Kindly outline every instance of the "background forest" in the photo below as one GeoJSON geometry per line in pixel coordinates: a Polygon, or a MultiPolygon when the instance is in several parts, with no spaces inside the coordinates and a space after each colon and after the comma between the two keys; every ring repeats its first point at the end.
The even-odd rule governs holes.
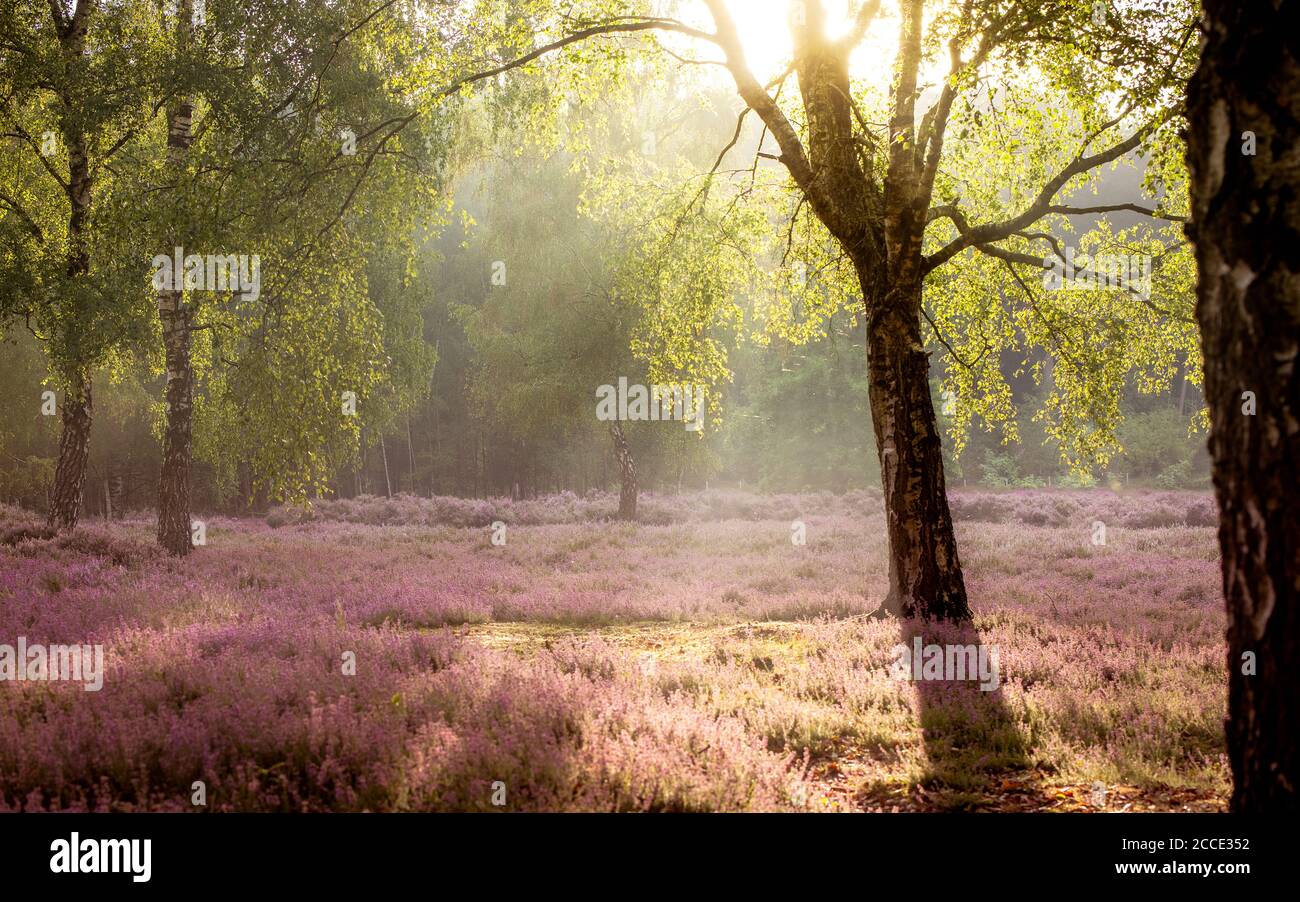
{"type": "MultiPolygon", "coordinates": [[[[374,402],[361,408],[355,445],[316,492],[331,497],[396,494],[533,497],[547,492],[617,489],[619,473],[604,426],[593,416],[596,386],[618,380],[646,381],[648,353],[637,354],[638,331],[647,329],[636,302],[619,296],[618,257],[636,256],[642,222],[609,213],[611,186],[670,192],[661,181],[672,166],[705,170],[735,128],[727,92],[655,81],[633,92],[607,96],[590,106],[561,109],[551,131],[514,148],[470,131],[463,139],[477,148],[441,198],[430,198],[423,212],[436,225],[411,231],[409,253],[372,259],[367,266],[368,287],[380,316],[385,360],[374,402]]],[[[763,492],[846,491],[880,484],[867,399],[863,328],[856,310],[844,306],[794,334],[778,334],[763,321],[770,303],[740,282],[735,293],[739,326],[714,330],[727,362],[714,422],[699,434],[648,423],[626,423],[642,489],[665,492],[729,486],[763,492]]],[[[1209,482],[1197,354],[1168,353],[1166,377],[1154,381],[1140,371],[1106,372],[1118,400],[1114,455],[1103,462],[1066,459],[1041,414],[1053,386],[1049,349],[1012,345],[995,362],[1010,404],[976,410],[958,422],[959,397],[932,378],[952,485],[985,487],[1114,486],[1207,490],[1209,482]]],[[[163,417],[161,366],[146,355],[125,354],[103,370],[84,507],[95,517],[149,508],[156,503],[163,417]]],[[[10,389],[0,396],[0,500],[44,511],[58,453],[59,417],[41,415],[41,392],[55,385],[35,335],[12,319],[4,334],[0,381],[10,389]]],[[[232,403],[216,378],[200,380],[196,430],[194,510],[234,513],[281,500],[256,483],[250,463],[276,435],[229,428],[232,403]]],[[[1104,173],[1100,193],[1134,187],[1132,169],[1104,173]]],[[[748,128],[739,141],[753,153],[759,129],[748,128]]],[[[941,358],[947,351],[931,332],[929,348],[941,358]]],[[[1190,307],[1190,286],[1177,303],[1190,307]]],[[[795,289],[781,303],[798,304],[795,289]]]]}

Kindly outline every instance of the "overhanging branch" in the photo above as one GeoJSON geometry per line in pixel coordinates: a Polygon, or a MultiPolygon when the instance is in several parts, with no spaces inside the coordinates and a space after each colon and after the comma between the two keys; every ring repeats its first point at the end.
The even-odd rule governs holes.
{"type": "Polygon", "coordinates": [[[1007,238],[1031,225],[1052,211],[1052,202],[1058,192],[1071,178],[1118,159],[1136,148],[1160,123],[1156,120],[1137,130],[1128,138],[1104,150],[1090,156],[1078,155],[1044,186],[1032,204],[1019,214],[1008,219],[962,230],[958,237],[939,250],[923,259],[922,272],[927,273],[969,247],[987,244],[1007,238]]]}

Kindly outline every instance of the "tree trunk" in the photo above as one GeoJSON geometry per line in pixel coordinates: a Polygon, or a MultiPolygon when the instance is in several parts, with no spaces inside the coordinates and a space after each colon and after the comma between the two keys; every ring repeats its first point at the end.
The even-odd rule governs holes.
{"type": "Polygon", "coordinates": [[[615,456],[620,468],[621,482],[620,499],[618,517],[623,520],[635,520],[637,512],[638,489],[632,452],[621,425],[618,421],[613,421],[609,427],[614,446],[615,456]]]}
{"type": "MultiPolygon", "coordinates": [[[[58,530],[75,529],[81,510],[93,411],[91,377],[84,360],[69,366],[71,373],[63,406],[59,454],[48,520],[50,526],[58,530]]],[[[85,236],[94,183],[85,140],[79,131],[65,132],[68,143],[69,174],[68,191],[69,201],[67,279],[70,286],[75,286],[90,270],[90,257],[85,236]]],[[[62,37],[67,55],[81,55],[84,49],[84,24],[73,28],[62,37]]],[[[74,310],[69,329],[78,329],[78,311],[74,310]]],[[[73,347],[77,344],[74,331],[73,347]]]]}
{"type": "Polygon", "coordinates": [[[1292,34],[1280,4],[1206,0],[1205,40],[1200,65],[1188,88],[1190,186],[1193,216],[1187,232],[1195,243],[1199,271],[1197,317],[1202,335],[1214,484],[1221,512],[1219,533],[1226,607],[1229,681],[1227,744],[1234,780],[1231,808],[1238,812],[1296,812],[1300,777],[1296,738],[1300,736],[1300,632],[1296,603],[1300,585],[1300,480],[1300,376],[1295,368],[1300,341],[1300,288],[1295,279],[1295,247],[1300,228],[1300,187],[1293,154],[1300,141],[1295,105],[1300,91],[1292,34]],[[1254,155],[1249,154],[1248,135],[1254,138],[1254,155]]]}
{"type": "Polygon", "coordinates": [[[413,495],[419,494],[416,485],[416,467],[413,443],[410,412],[407,416],[406,428],[408,448],[409,482],[408,491],[413,495]]]}
{"type": "Polygon", "coordinates": [[[385,478],[386,493],[386,497],[392,498],[392,489],[389,462],[386,450],[386,442],[382,430],[380,435],[381,453],[385,478]]]}
{"type": "Polygon", "coordinates": [[[166,419],[159,496],[157,536],[159,545],[174,555],[183,556],[192,551],[190,508],[190,478],[192,455],[192,397],[193,381],[191,363],[188,312],[183,306],[181,291],[159,291],[158,302],[166,359],[166,419]]]}
{"type": "MultiPolygon", "coordinates": [[[[945,487],[941,441],[929,386],[929,356],[922,343],[919,320],[920,286],[909,291],[891,291],[867,326],[869,398],[879,458],[889,551],[889,588],[883,609],[899,617],[962,621],[971,619],[945,487]]],[[[868,289],[869,279],[863,279],[864,292],[868,289]]]]}
{"type": "Polygon", "coordinates": [[[430,436],[431,463],[429,477],[429,497],[437,495],[440,457],[438,452],[439,444],[438,428],[439,424],[436,405],[432,413],[432,420],[430,436]]]}
{"type": "Polygon", "coordinates": [[[116,512],[116,516],[120,519],[126,508],[127,492],[126,478],[118,467],[115,472],[110,471],[109,486],[109,496],[112,509],[116,512]]]}
{"type": "Polygon", "coordinates": [[[365,427],[361,425],[359,436],[359,461],[357,469],[357,495],[368,494],[369,487],[368,464],[369,453],[365,438],[365,427]]]}
{"type": "Polygon", "coordinates": [[[58,460],[48,515],[48,525],[58,531],[75,529],[80,516],[89,447],[89,440],[93,411],[92,384],[88,375],[81,374],[74,377],[65,395],[62,406],[62,431],[60,436],[58,460]]]}
{"type": "MultiPolygon", "coordinates": [[[[192,458],[193,379],[190,348],[190,311],[185,306],[179,273],[173,273],[173,284],[158,288],[157,303],[164,345],[166,371],[164,445],[159,487],[157,537],[160,546],[174,555],[183,556],[192,552],[190,509],[190,481],[192,458]]],[[[168,168],[178,181],[182,180],[192,137],[192,102],[182,97],[168,116],[168,168]]],[[[176,42],[183,53],[189,44],[192,11],[190,0],[180,0],[178,10],[176,42]]]]}

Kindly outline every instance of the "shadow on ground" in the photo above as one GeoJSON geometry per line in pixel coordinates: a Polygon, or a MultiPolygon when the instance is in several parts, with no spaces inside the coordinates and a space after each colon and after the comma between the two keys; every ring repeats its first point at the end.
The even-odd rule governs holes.
{"type": "Polygon", "coordinates": [[[945,670],[943,678],[924,678],[913,680],[918,706],[918,713],[928,765],[919,785],[938,808],[981,808],[1004,774],[1023,771],[1029,767],[1030,747],[1004,697],[997,647],[984,645],[974,625],[905,620],[900,623],[900,641],[915,653],[919,639],[923,663],[929,658],[924,649],[937,645],[944,653],[945,670]],[[983,652],[984,668],[978,666],[983,652]]]}

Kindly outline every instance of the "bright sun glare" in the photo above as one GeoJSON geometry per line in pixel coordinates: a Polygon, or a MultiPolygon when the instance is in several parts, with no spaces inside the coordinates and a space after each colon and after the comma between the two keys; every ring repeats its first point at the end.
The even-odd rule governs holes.
{"type": "MultiPolygon", "coordinates": [[[[736,22],[750,67],[761,82],[765,83],[781,73],[790,60],[792,52],[790,25],[792,0],[728,0],[728,5],[736,22]]],[[[882,88],[887,85],[893,57],[893,46],[890,37],[896,29],[897,22],[888,9],[882,9],[863,42],[856,50],[851,61],[851,72],[854,77],[870,81],[875,87],[882,88]]],[[[845,33],[849,28],[851,7],[858,5],[845,0],[829,0],[825,4],[828,36],[835,37],[845,33]]]]}

